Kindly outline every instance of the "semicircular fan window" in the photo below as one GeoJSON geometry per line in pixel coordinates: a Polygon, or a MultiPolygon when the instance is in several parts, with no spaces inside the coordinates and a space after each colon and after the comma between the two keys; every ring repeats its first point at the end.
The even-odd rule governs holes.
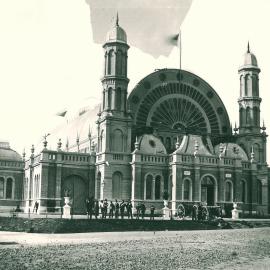
{"type": "Polygon", "coordinates": [[[206,121],[201,112],[194,104],[187,100],[183,98],[171,98],[162,102],[156,109],[152,115],[151,120],[151,126],[164,129],[177,130],[182,133],[189,133],[198,134],[196,133],[207,134],[207,128],[206,121]]]}

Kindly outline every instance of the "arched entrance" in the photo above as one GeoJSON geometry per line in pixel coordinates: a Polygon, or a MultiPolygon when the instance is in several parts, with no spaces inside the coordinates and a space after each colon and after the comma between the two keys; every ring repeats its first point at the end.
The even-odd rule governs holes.
{"type": "Polygon", "coordinates": [[[62,197],[64,197],[64,191],[68,189],[71,199],[72,205],[71,205],[73,213],[74,214],[85,214],[86,212],[86,206],[85,204],[87,196],[88,196],[87,191],[87,186],[85,182],[81,177],[74,175],[68,177],[63,181],[62,188],[62,197]]]}
{"type": "Polygon", "coordinates": [[[204,176],[201,182],[201,201],[205,203],[207,203],[208,206],[215,205],[215,201],[216,189],[215,181],[213,177],[209,176],[204,176]]]}

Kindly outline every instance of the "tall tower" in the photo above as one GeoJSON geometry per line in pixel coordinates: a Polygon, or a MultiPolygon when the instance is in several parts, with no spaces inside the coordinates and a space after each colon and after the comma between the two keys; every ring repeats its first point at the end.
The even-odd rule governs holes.
{"type": "Polygon", "coordinates": [[[246,151],[250,158],[252,151],[255,155],[255,160],[259,163],[266,163],[266,138],[265,127],[260,128],[260,104],[262,100],[259,95],[259,77],[260,69],[258,66],[257,60],[254,54],[250,52],[250,47],[248,42],[247,51],[244,55],[243,63],[239,68],[238,72],[240,76],[240,96],[238,100],[239,106],[239,132],[237,141],[246,151]],[[261,129],[263,130],[261,133],[261,129]]]}
{"type": "Polygon", "coordinates": [[[129,46],[127,43],[127,37],[124,29],[119,26],[118,13],[115,22],[112,28],[107,34],[105,43],[103,46],[105,54],[104,75],[101,80],[103,88],[103,99],[97,121],[98,127],[97,167],[96,197],[100,199],[126,199],[130,198],[130,174],[129,155],[131,151],[131,118],[127,108],[127,89],[129,81],[127,77],[127,53],[129,46]]]}
{"type": "Polygon", "coordinates": [[[127,53],[129,46],[127,43],[127,37],[125,32],[119,25],[118,13],[117,15],[114,26],[107,34],[106,41],[103,47],[105,51],[104,76],[102,79],[103,89],[103,105],[102,110],[107,113],[120,116],[124,116],[126,112],[127,108],[127,88],[129,81],[127,77],[127,53]]]}

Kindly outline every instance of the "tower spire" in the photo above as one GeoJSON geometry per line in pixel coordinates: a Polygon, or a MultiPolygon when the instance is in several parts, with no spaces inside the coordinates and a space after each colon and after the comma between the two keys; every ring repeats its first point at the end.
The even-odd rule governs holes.
{"type": "Polygon", "coordinates": [[[247,49],[247,53],[250,53],[250,49],[249,40],[248,42],[247,49]]]}

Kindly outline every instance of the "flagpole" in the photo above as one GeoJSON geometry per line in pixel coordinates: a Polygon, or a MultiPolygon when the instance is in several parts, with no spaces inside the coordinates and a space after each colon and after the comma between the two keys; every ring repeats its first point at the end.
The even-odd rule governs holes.
{"type": "Polygon", "coordinates": [[[178,35],[179,43],[178,41],[179,47],[179,68],[181,71],[181,66],[182,62],[181,64],[182,61],[181,52],[182,54],[181,50],[181,46],[182,48],[181,43],[181,28],[179,31],[179,37],[178,35]]]}

